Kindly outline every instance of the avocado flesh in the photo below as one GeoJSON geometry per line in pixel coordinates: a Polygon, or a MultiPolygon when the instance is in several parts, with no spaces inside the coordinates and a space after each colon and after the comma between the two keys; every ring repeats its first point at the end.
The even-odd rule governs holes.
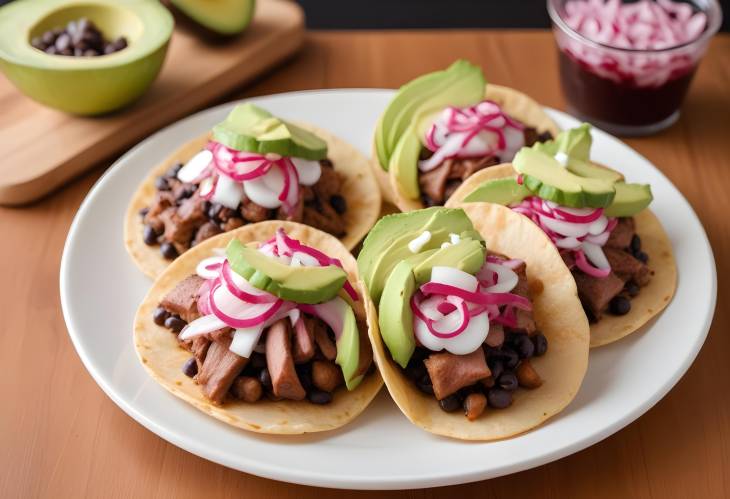
{"type": "Polygon", "coordinates": [[[584,161],[579,159],[570,158],[568,162],[567,170],[581,177],[601,179],[613,182],[621,182],[624,178],[622,174],[614,170],[602,166],[596,165],[588,161],[584,161]]]}
{"type": "Polygon", "coordinates": [[[345,301],[340,299],[341,305],[343,324],[343,328],[340,336],[336,341],[337,355],[335,361],[340,367],[348,390],[353,390],[361,381],[363,377],[356,377],[357,371],[359,364],[359,332],[355,316],[353,310],[345,301]]]}
{"type": "Polygon", "coordinates": [[[615,184],[616,194],[612,203],[604,212],[606,216],[613,217],[626,217],[633,216],[647,207],[653,199],[650,186],[647,184],[627,183],[619,182],[615,184]]]}
{"type": "Polygon", "coordinates": [[[255,0],[168,0],[173,5],[189,18],[207,29],[220,35],[227,36],[235,35],[244,31],[251,22],[255,8],[255,0]]]}
{"type": "Polygon", "coordinates": [[[464,202],[488,202],[508,206],[520,203],[524,199],[534,194],[524,185],[518,183],[514,177],[507,178],[501,178],[487,181],[481,184],[464,198],[464,202]]]}
{"type": "Polygon", "coordinates": [[[397,145],[391,157],[390,168],[402,193],[409,199],[418,199],[420,196],[420,187],[418,179],[418,162],[423,146],[413,127],[409,127],[403,135],[397,145]]]}
{"type": "Polygon", "coordinates": [[[245,103],[235,107],[224,121],[213,128],[213,139],[234,150],[252,152],[260,154],[274,153],[283,156],[317,160],[325,159],[327,155],[327,143],[315,135],[297,126],[275,117],[269,112],[250,103],[245,103]]]}
{"type": "Polygon", "coordinates": [[[12,2],[0,8],[0,71],[24,94],[39,103],[69,113],[81,115],[96,115],[114,111],[138,99],[149,87],[157,76],[163,64],[174,25],[173,16],[159,2],[150,0],[96,0],[92,3],[69,0],[28,0],[12,2]],[[31,46],[30,40],[48,30],[62,26],[81,17],[86,17],[96,24],[107,38],[114,39],[122,35],[128,39],[128,47],[116,53],[99,57],[78,57],[49,55],[31,46]]]}
{"type": "Polygon", "coordinates": [[[394,267],[387,280],[384,287],[378,311],[378,320],[382,338],[393,358],[402,368],[406,367],[415,349],[415,341],[413,329],[413,313],[409,303],[416,289],[416,280],[413,273],[413,263],[408,260],[402,260],[394,267]]]}
{"type": "Polygon", "coordinates": [[[417,285],[423,284],[431,280],[431,271],[434,266],[445,266],[452,267],[472,275],[477,273],[485,263],[486,254],[486,250],[482,242],[478,240],[463,240],[458,243],[450,245],[439,249],[422,261],[414,266],[413,271],[417,285]]]}
{"type": "Polygon", "coordinates": [[[304,304],[315,304],[327,301],[336,296],[346,280],[347,276],[344,270],[334,265],[323,267],[294,267],[282,263],[275,258],[268,256],[253,248],[246,246],[234,238],[229,244],[226,250],[226,255],[232,270],[243,277],[253,286],[260,290],[268,292],[282,299],[304,304]]]}
{"type": "Polygon", "coordinates": [[[407,213],[402,213],[385,216],[373,227],[364,242],[357,260],[359,272],[367,287],[370,295],[376,304],[379,302],[385,280],[394,267],[399,261],[414,255],[408,247],[408,243],[426,230],[431,231],[431,240],[424,245],[419,253],[440,247],[443,242],[449,241],[449,234],[454,233],[477,240],[482,240],[463,210],[438,207],[434,207],[407,213]]]}
{"type": "Polygon", "coordinates": [[[592,137],[590,133],[591,126],[584,122],[580,126],[560,132],[556,138],[542,143],[537,143],[532,147],[551,156],[561,152],[572,158],[580,159],[584,161],[588,161],[590,157],[590,149],[592,145],[592,137]]]}
{"type": "Polygon", "coordinates": [[[463,106],[477,103],[484,98],[486,82],[480,68],[464,60],[458,60],[445,70],[427,74],[413,80],[400,88],[386,109],[378,123],[375,134],[376,151],[382,168],[388,170],[391,165],[391,157],[407,128],[412,127],[416,117],[442,109],[448,106],[463,106]]]}
{"type": "Polygon", "coordinates": [[[537,196],[564,206],[580,208],[585,207],[604,208],[610,205],[615,195],[614,182],[605,179],[581,177],[571,172],[552,157],[531,148],[522,148],[513,160],[513,166],[517,172],[523,175],[524,185],[537,196]]]}

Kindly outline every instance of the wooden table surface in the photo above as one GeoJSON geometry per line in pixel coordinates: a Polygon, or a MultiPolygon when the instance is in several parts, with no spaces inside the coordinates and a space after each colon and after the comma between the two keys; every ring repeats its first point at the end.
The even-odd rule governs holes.
{"type": "MultiPolygon", "coordinates": [[[[295,498],[366,497],[368,493],[315,489],[258,478],[208,462],[167,443],[131,419],[102,392],[83,367],[69,340],[60,309],[58,278],[62,248],[72,217],[89,189],[108,163],[36,204],[18,209],[0,209],[1,256],[4,281],[0,289],[0,365],[4,370],[0,384],[0,497],[211,497],[222,496],[295,498]]],[[[728,303],[730,262],[730,130],[730,35],[716,36],[694,82],[679,123],[657,136],[626,141],[660,168],[677,185],[696,210],[707,231],[715,253],[719,283],[718,307],[709,337],[697,360],[677,386],[646,415],[608,439],[572,456],[526,472],[474,484],[422,491],[382,493],[383,497],[604,497],[730,497],[730,308],[728,303]]],[[[460,56],[481,64],[490,81],[516,87],[544,104],[564,110],[565,104],[559,90],[557,65],[552,36],[546,32],[484,31],[420,32],[331,32],[310,34],[301,55],[230,98],[306,89],[337,87],[395,87],[421,73],[444,67],[460,56]]]]}

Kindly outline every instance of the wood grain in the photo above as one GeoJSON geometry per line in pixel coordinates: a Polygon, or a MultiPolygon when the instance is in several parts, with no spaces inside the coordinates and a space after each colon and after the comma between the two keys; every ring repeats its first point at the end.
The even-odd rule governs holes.
{"type": "MultiPolygon", "coordinates": [[[[74,212],[105,165],[100,167],[39,203],[20,209],[0,209],[0,232],[6,240],[0,247],[5,285],[0,287],[0,365],[5,369],[0,381],[3,400],[0,410],[0,497],[212,497],[339,498],[372,497],[368,493],[324,490],[274,482],[223,468],[172,446],[137,424],[102,393],[82,366],[68,338],[61,315],[58,293],[58,270],[63,243],[74,212]]],[[[580,453],[532,470],[494,480],[461,486],[421,491],[383,493],[378,497],[445,498],[550,497],[720,498],[730,496],[730,340],[730,278],[730,225],[725,215],[730,208],[730,35],[715,38],[695,80],[679,123],[657,136],[627,141],[664,171],[691,202],[708,232],[715,253],[719,279],[719,304],[710,335],[696,362],[676,387],[648,413],[615,435],[580,453]]],[[[459,56],[481,63],[491,81],[520,88],[546,105],[565,108],[558,85],[557,60],[549,32],[460,31],[456,32],[392,32],[316,33],[308,35],[304,50],[292,63],[230,98],[310,88],[345,87],[392,87],[426,71],[445,66],[459,56]]]]}
{"type": "Polygon", "coordinates": [[[158,78],[142,99],[127,109],[100,117],[77,117],[44,107],[21,95],[6,78],[0,78],[0,156],[0,203],[8,206],[35,200],[73,177],[126,148],[163,126],[190,113],[219,98],[285,59],[300,47],[304,34],[304,20],[302,10],[295,3],[278,0],[265,0],[259,3],[254,19],[244,35],[227,44],[210,44],[183,27],[175,29],[165,64],[158,78]]]}

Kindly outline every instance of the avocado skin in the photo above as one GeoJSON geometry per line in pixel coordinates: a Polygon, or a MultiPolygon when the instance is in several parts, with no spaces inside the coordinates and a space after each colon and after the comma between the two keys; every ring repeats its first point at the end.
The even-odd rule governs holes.
{"type": "Polygon", "coordinates": [[[255,249],[244,245],[235,238],[229,244],[226,250],[226,255],[232,270],[244,278],[253,286],[260,290],[268,292],[282,299],[304,304],[318,304],[334,298],[342,287],[347,277],[345,270],[333,265],[325,267],[292,267],[281,263],[274,258],[267,256],[255,249]]]}
{"type": "Polygon", "coordinates": [[[234,150],[251,152],[261,154],[274,153],[282,156],[302,158],[310,160],[321,160],[327,157],[327,143],[315,135],[297,126],[275,117],[269,112],[250,103],[246,103],[237,106],[232,110],[224,121],[216,125],[213,129],[213,139],[234,150]]]}
{"type": "MultiPolygon", "coordinates": [[[[181,26],[208,42],[222,44],[230,41],[246,30],[252,20],[255,7],[255,0],[241,0],[241,5],[248,8],[248,12],[247,19],[234,29],[225,29],[217,27],[212,23],[197,19],[193,14],[185,11],[184,3],[190,3],[194,0],[161,0],[161,3],[167,7],[181,26]]],[[[207,8],[215,8],[210,5],[206,5],[207,8]]]]}
{"type": "Polygon", "coordinates": [[[423,75],[403,85],[398,91],[379,120],[375,134],[375,146],[380,166],[387,171],[390,167],[393,154],[406,129],[414,125],[422,114],[442,109],[450,105],[457,106],[471,105],[481,101],[484,97],[486,83],[481,69],[465,60],[458,60],[446,69],[423,75]]]}
{"type": "Polygon", "coordinates": [[[488,202],[508,206],[519,203],[525,198],[534,195],[524,184],[519,184],[514,177],[509,177],[490,180],[481,184],[464,198],[464,202],[488,202]]]}
{"type": "Polygon", "coordinates": [[[604,212],[606,216],[613,217],[627,217],[635,215],[647,207],[652,202],[653,198],[650,186],[647,184],[627,183],[619,182],[615,184],[616,195],[612,204],[604,212]]]}
{"type": "Polygon", "coordinates": [[[412,212],[387,215],[377,222],[366,238],[357,259],[359,272],[375,304],[379,303],[386,278],[399,261],[413,256],[407,246],[410,241],[427,229],[433,234],[430,241],[422,247],[422,251],[439,248],[443,242],[449,241],[449,233],[455,233],[461,236],[481,240],[464,210],[439,207],[433,207],[412,212]]]}

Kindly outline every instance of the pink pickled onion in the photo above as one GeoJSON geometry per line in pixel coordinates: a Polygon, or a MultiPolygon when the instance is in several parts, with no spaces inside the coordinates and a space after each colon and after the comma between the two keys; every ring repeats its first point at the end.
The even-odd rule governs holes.
{"type": "Polygon", "coordinates": [[[472,292],[450,285],[432,282],[429,282],[422,285],[419,290],[426,295],[434,294],[450,296],[456,296],[466,301],[482,305],[511,305],[526,310],[532,310],[532,305],[528,299],[519,295],[508,293],[490,293],[472,292]]]}
{"type": "Polygon", "coordinates": [[[228,326],[236,329],[253,327],[265,322],[274,315],[285,301],[278,299],[263,313],[256,317],[245,319],[238,319],[222,312],[215,303],[214,294],[217,289],[221,286],[220,280],[216,280],[211,287],[209,294],[209,301],[211,312],[222,321],[226,323],[228,326]]]}
{"type": "Polygon", "coordinates": [[[255,304],[272,303],[277,300],[276,296],[259,290],[249,284],[249,290],[245,291],[235,283],[228,260],[225,260],[221,269],[221,280],[225,283],[228,290],[236,297],[243,301],[255,304]]]}
{"type": "Polygon", "coordinates": [[[444,299],[448,300],[452,299],[452,301],[448,301],[454,306],[454,310],[450,313],[455,313],[457,310],[460,315],[461,320],[457,328],[452,331],[446,332],[437,331],[435,324],[440,321],[427,317],[422,311],[417,303],[412,299],[410,303],[413,313],[426,324],[430,332],[435,336],[442,339],[448,339],[457,336],[465,330],[468,326],[471,318],[466,301],[462,299],[458,300],[454,300],[452,296],[448,296],[444,299]],[[458,304],[453,303],[453,301],[457,301],[458,304]]]}
{"type": "Polygon", "coordinates": [[[578,268],[586,274],[592,276],[592,277],[603,278],[607,276],[611,273],[611,268],[603,269],[598,268],[591,265],[587,260],[585,254],[582,250],[578,250],[574,252],[575,263],[578,268]]]}

